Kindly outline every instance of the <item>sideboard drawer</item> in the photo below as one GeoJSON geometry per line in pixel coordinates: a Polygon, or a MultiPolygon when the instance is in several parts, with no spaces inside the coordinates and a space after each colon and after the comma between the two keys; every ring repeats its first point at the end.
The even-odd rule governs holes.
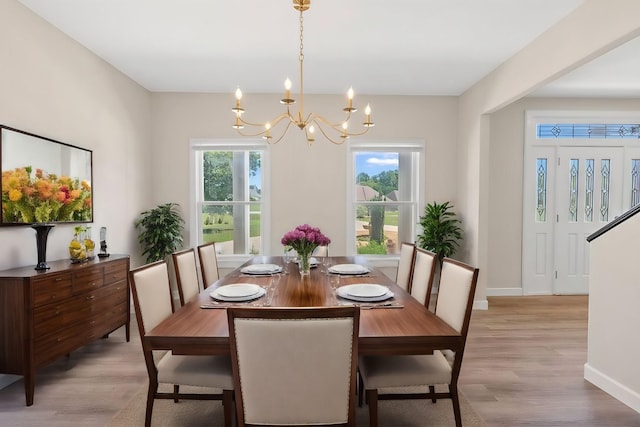
{"type": "Polygon", "coordinates": [[[88,301],[84,298],[74,298],[61,303],[51,304],[39,307],[34,310],[34,338],[38,338],[45,335],[77,323],[82,323],[85,318],[91,314],[92,308],[91,301],[88,301]]]}
{"type": "Polygon", "coordinates": [[[103,268],[91,268],[83,271],[73,272],[73,293],[77,294],[91,291],[100,287],[103,285],[103,268]]]}
{"type": "Polygon", "coordinates": [[[126,279],[128,274],[127,260],[120,261],[114,262],[105,266],[104,279],[104,284],[109,284],[121,281],[126,279]]]}
{"type": "Polygon", "coordinates": [[[34,306],[36,307],[61,300],[70,297],[72,294],[72,274],[59,274],[57,275],[33,280],[34,300],[34,306]]]}

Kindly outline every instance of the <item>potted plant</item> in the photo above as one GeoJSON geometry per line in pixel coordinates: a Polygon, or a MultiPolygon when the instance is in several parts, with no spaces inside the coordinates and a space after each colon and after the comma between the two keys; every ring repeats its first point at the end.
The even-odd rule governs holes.
{"type": "Polygon", "coordinates": [[[440,203],[434,202],[425,206],[425,215],[420,217],[420,224],[423,229],[422,234],[417,236],[417,242],[418,246],[436,253],[438,257],[439,265],[442,266],[442,262],[445,257],[451,257],[459,246],[459,242],[462,238],[462,230],[459,225],[461,222],[452,210],[454,206],[448,202],[440,203]]]}
{"type": "Polygon", "coordinates": [[[184,227],[184,221],[178,211],[178,204],[174,203],[169,203],[160,205],[153,209],[141,213],[139,218],[135,223],[135,227],[139,230],[138,239],[143,248],[142,256],[147,255],[147,263],[163,260],[169,255],[182,247],[183,239],[182,234],[184,227]]]}

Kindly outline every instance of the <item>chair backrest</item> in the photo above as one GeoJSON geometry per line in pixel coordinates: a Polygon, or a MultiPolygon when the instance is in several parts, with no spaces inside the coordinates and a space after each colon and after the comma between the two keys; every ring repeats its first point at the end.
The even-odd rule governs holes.
{"type": "Polygon", "coordinates": [[[312,256],[323,257],[328,257],[328,246],[319,246],[317,247],[316,247],[312,254],[312,256]]]}
{"type": "Polygon", "coordinates": [[[406,242],[402,242],[400,250],[400,255],[396,278],[396,284],[406,291],[409,291],[415,250],[415,244],[406,242]]]}
{"type": "Polygon", "coordinates": [[[210,243],[204,244],[197,247],[202,276],[203,286],[205,289],[214,283],[219,279],[219,274],[216,250],[214,241],[210,243]]]}
{"type": "Polygon", "coordinates": [[[413,271],[411,277],[411,281],[410,292],[412,296],[423,304],[428,308],[429,305],[435,270],[437,262],[437,255],[434,253],[425,249],[420,248],[416,248],[413,265],[413,271]]]}
{"type": "Polygon", "coordinates": [[[184,250],[172,254],[172,255],[180,301],[181,305],[183,305],[197,295],[200,292],[194,248],[184,250]]]}
{"type": "Polygon", "coordinates": [[[359,307],[287,308],[232,308],[227,309],[238,424],[307,425],[355,425],[355,387],[358,347],[359,307]]]}
{"type": "Polygon", "coordinates": [[[170,316],[174,310],[167,265],[165,261],[158,261],[153,263],[131,270],[129,274],[135,312],[141,338],[143,338],[147,331],[152,329],[163,320],[170,316]]]}
{"type": "Polygon", "coordinates": [[[456,260],[445,258],[442,265],[435,314],[466,337],[468,330],[478,276],[478,269],[456,260]]]}

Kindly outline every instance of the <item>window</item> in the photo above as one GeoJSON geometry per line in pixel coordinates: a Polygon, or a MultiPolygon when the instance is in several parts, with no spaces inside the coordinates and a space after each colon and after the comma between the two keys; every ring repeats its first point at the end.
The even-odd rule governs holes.
{"type": "Polygon", "coordinates": [[[355,141],[349,143],[350,167],[348,171],[349,198],[347,223],[349,232],[347,242],[353,253],[378,255],[397,254],[403,241],[414,242],[416,237],[416,226],[419,221],[419,209],[423,204],[420,196],[423,179],[423,161],[421,157],[424,145],[421,141],[401,141],[377,142],[355,141]]]}
{"type": "Polygon", "coordinates": [[[264,171],[266,167],[266,142],[220,142],[207,140],[205,141],[193,141],[191,145],[195,181],[193,187],[193,198],[195,206],[191,229],[198,244],[215,242],[218,253],[222,255],[241,254],[256,254],[262,252],[263,245],[267,244],[264,231],[266,204],[267,199],[264,193],[264,171]]]}

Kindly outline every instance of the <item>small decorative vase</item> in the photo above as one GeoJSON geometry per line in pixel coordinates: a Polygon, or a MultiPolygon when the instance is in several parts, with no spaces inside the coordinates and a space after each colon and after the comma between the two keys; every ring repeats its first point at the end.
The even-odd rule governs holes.
{"type": "Polygon", "coordinates": [[[36,232],[37,256],[38,261],[35,270],[46,270],[50,268],[46,262],[47,237],[50,231],[54,226],[53,224],[36,223],[38,224],[32,224],[31,226],[36,232]]]}
{"type": "Polygon", "coordinates": [[[298,254],[298,262],[299,272],[301,276],[306,276],[310,275],[310,254],[308,253],[306,254],[298,254]]]}
{"type": "Polygon", "coordinates": [[[86,245],[85,247],[83,236],[77,234],[71,241],[69,245],[69,250],[70,258],[72,263],[79,263],[83,262],[87,260],[87,256],[86,245]]]}
{"type": "Polygon", "coordinates": [[[95,256],[95,243],[92,239],[91,227],[86,227],[86,230],[84,238],[84,243],[86,250],[86,257],[89,259],[93,259],[95,256]]]}

